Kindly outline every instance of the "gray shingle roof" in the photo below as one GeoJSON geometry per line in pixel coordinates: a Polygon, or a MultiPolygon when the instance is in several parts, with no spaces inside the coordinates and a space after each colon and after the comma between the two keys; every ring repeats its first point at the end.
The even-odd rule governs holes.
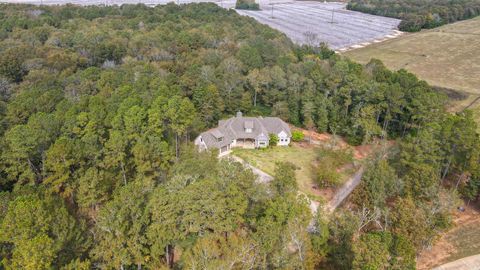
{"type": "Polygon", "coordinates": [[[291,134],[289,126],[284,121],[277,117],[264,117],[266,118],[258,117],[259,118],[251,117],[244,117],[237,113],[237,116],[226,120],[220,120],[218,127],[202,133],[201,136],[208,148],[220,148],[229,144],[235,139],[256,139],[260,138],[263,139],[267,138],[270,133],[278,134],[283,130],[290,138],[291,134]],[[245,129],[252,129],[252,132],[247,133],[245,129]]]}
{"type": "Polygon", "coordinates": [[[211,133],[214,137],[218,139],[224,137],[224,135],[219,129],[215,129],[211,131],[211,133]]]}

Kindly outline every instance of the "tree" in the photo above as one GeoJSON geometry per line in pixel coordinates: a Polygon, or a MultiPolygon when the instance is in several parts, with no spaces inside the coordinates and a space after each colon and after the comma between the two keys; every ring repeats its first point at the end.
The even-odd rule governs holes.
{"type": "Polygon", "coordinates": [[[329,253],[329,259],[331,259],[336,268],[341,269],[353,269],[352,263],[354,258],[353,245],[353,240],[357,235],[358,231],[357,229],[360,222],[357,217],[350,212],[345,211],[340,214],[337,214],[333,216],[329,223],[329,229],[330,233],[329,244],[330,248],[329,253]]]}
{"type": "Polygon", "coordinates": [[[302,131],[298,130],[294,130],[293,132],[292,130],[292,141],[296,142],[300,142],[304,140],[304,135],[302,131]]]}
{"type": "Polygon", "coordinates": [[[226,237],[221,235],[209,234],[198,239],[192,249],[187,252],[184,256],[185,263],[185,267],[191,269],[218,269],[229,268],[252,269],[256,267],[258,263],[258,259],[256,255],[257,251],[256,245],[245,232],[239,231],[241,232],[230,234],[226,237]]]}
{"type": "Polygon", "coordinates": [[[55,258],[55,254],[54,241],[49,237],[45,234],[41,233],[32,238],[27,240],[22,239],[16,242],[11,261],[10,263],[7,260],[7,267],[10,265],[11,269],[25,269],[29,270],[42,269],[51,269],[53,263],[55,258]]]}
{"type": "Polygon", "coordinates": [[[269,146],[271,146],[272,147],[277,145],[279,141],[279,139],[277,135],[275,134],[269,134],[269,146]]]}
{"type": "Polygon", "coordinates": [[[386,203],[387,198],[394,197],[399,191],[396,185],[398,179],[395,170],[389,165],[387,160],[381,159],[371,163],[362,177],[362,181],[355,192],[355,202],[360,206],[364,206],[371,209],[375,207],[384,208],[386,203]]]}
{"type": "Polygon", "coordinates": [[[306,201],[291,194],[286,196],[278,196],[268,202],[264,210],[256,224],[256,232],[253,237],[260,246],[260,252],[261,267],[266,268],[270,267],[275,268],[286,266],[290,268],[302,268],[311,269],[313,264],[310,256],[313,256],[311,243],[305,234],[307,226],[311,219],[311,215],[306,201]],[[291,245],[291,253],[286,247],[291,245]]]}
{"type": "Polygon", "coordinates": [[[362,234],[359,239],[355,241],[353,248],[354,254],[353,269],[415,269],[416,265],[415,259],[416,259],[415,249],[405,238],[399,235],[395,235],[388,232],[372,232],[370,233],[362,234]]]}
{"type": "Polygon", "coordinates": [[[257,10],[259,10],[259,5],[253,1],[251,0],[237,0],[235,7],[237,9],[257,10]]]}
{"type": "Polygon", "coordinates": [[[387,269],[389,266],[390,253],[389,250],[393,240],[391,235],[388,233],[368,233],[360,236],[360,237],[353,245],[354,259],[352,264],[354,269],[387,269]]]}
{"type": "Polygon", "coordinates": [[[203,122],[209,126],[215,124],[220,117],[224,109],[223,102],[221,98],[217,88],[213,83],[205,87],[200,87],[195,89],[193,95],[193,103],[198,111],[199,117],[203,122]]]}
{"type": "Polygon", "coordinates": [[[12,81],[17,82],[21,81],[23,77],[27,74],[27,71],[23,65],[25,60],[26,60],[32,50],[24,46],[16,46],[7,49],[0,54],[0,74],[4,76],[12,81]]]}
{"type": "Polygon", "coordinates": [[[312,247],[312,251],[313,255],[312,258],[314,258],[317,265],[322,262],[326,258],[329,251],[330,251],[330,247],[328,242],[330,233],[328,226],[328,221],[325,214],[324,214],[319,207],[316,214],[313,219],[314,223],[310,230],[309,229],[312,247]]]}
{"type": "Polygon", "coordinates": [[[105,145],[106,150],[105,165],[109,168],[119,168],[121,173],[124,185],[128,184],[127,183],[127,179],[129,175],[128,169],[129,167],[127,163],[128,161],[128,151],[127,153],[128,141],[125,135],[118,131],[112,131],[108,140],[105,145]]]}
{"type": "Polygon", "coordinates": [[[120,188],[113,200],[109,202],[101,209],[96,221],[96,245],[93,251],[95,257],[106,267],[122,268],[132,265],[137,265],[139,268],[146,263],[144,259],[148,256],[147,241],[145,234],[148,224],[148,219],[145,211],[146,199],[151,191],[150,184],[137,180],[120,188]]]}
{"type": "Polygon", "coordinates": [[[279,162],[275,164],[274,180],[272,181],[272,185],[279,196],[283,196],[289,194],[295,194],[298,189],[295,174],[295,170],[297,169],[295,165],[289,162],[279,162]]]}
{"type": "Polygon", "coordinates": [[[83,226],[77,223],[74,218],[70,215],[62,201],[54,196],[47,195],[41,189],[35,190],[29,190],[27,189],[20,192],[14,199],[9,202],[7,211],[0,225],[0,242],[13,244],[11,259],[7,259],[3,262],[8,268],[15,269],[19,268],[32,269],[49,269],[52,267],[58,267],[69,261],[74,257],[82,255],[88,247],[90,241],[83,234],[83,226]]]}
{"type": "Polygon", "coordinates": [[[424,212],[416,206],[414,201],[408,197],[406,198],[401,198],[397,200],[395,209],[396,211],[392,213],[392,220],[393,232],[404,237],[409,241],[416,247],[421,247],[429,241],[433,234],[433,233],[428,223],[428,218],[424,212]]]}
{"type": "Polygon", "coordinates": [[[116,182],[114,179],[114,175],[105,170],[99,169],[101,168],[92,167],[87,169],[84,173],[78,180],[78,188],[76,196],[76,200],[81,208],[90,208],[96,211],[100,205],[107,201],[110,197],[110,191],[116,187],[116,182]]]}
{"type": "Polygon", "coordinates": [[[174,132],[175,136],[175,140],[176,158],[179,159],[179,136],[185,135],[192,123],[196,116],[195,113],[195,109],[192,103],[186,98],[182,98],[178,96],[173,96],[175,97],[169,99],[162,109],[163,110],[165,119],[168,123],[169,128],[174,132]]]}
{"type": "Polygon", "coordinates": [[[62,197],[71,199],[75,194],[75,188],[74,179],[75,173],[79,166],[83,163],[81,154],[81,150],[76,141],[63,137],[56,140],[46,153],[45,168],[46,172],[49,176],[44,179],[44,184],[50,186],[53,191],[59,193],[62,197]]]}

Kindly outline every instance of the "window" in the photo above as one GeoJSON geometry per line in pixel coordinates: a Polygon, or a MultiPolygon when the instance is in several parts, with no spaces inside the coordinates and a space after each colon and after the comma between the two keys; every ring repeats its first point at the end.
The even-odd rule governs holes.
{"type": "Polygon", "coordinates": [[[218,142],[222,142],[223,141],[223,137],[221,137],[217,139],[218,142]]]}
{"type": "Polygon", "coordinates": [[[245,131],[247,133],[252,133],[252,129],[250,128],[246,128],[245,131]]]}

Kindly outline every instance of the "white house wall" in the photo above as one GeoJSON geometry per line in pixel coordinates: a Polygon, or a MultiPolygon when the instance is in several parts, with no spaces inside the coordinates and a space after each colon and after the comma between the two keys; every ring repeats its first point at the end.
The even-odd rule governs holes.
{"type": "Polygon", "coordinates": [[[203,141],[201,136],[198,136],[194,141],[194,145],[196,145],[200,151],[206,150],[207,148],[207,147],[204,141],[203,141]]]}
{"type": "Polygon", "coordinates": [[[290,143],[290,139],[288,135],[288,134],[283,131],[282,131],[277,135],[279,139],[279,140],[277,145],[282,146],[288,146],[290,143]]]}

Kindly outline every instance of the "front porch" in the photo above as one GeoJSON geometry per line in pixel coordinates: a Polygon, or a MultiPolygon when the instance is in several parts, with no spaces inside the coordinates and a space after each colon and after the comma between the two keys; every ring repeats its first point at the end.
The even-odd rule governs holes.
{"type": "Polygon", "coordinates": [[[235,147],[238,147],[248,149],[255,149],[256,147],[256,141],[253,139],[237,139],[236,142],[235,147]]]}

